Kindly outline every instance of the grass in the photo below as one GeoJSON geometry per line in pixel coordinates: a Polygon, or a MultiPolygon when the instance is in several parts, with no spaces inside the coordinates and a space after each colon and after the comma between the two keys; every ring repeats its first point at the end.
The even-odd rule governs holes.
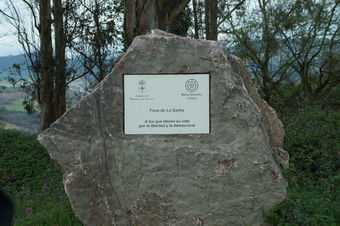
{"type": "Polygon", "coordinates": [[[326,179],[322,184],[315,185],[311,184],[299,185],[291,185],[288,191],[288,195],[287,200],[280,204],[267,215],[267,222],[273,225],[325,225],[329,226],[333,225],[335,226],[340,225],[340,212],[339,208],[340,198],[339,190],[340,184],[340,176],[339,175],[326,179]]]}
{"type": "Polygon", "coordinates": [[[289,183],[288,196],[286,200],[271,211],[266,217],[267,222],[276,225],[340,225],[340,166],[340,114],[332,111],[321,109],[317,107],[306,107],[298,112],[285,114],[281,117],[284,123],[286,134],[284,144],[284,148],[290,153],[290,164],[289,168],[285,173],[289,183]]]}
{"type": "Polygon", "coordinates": [[[0,80],[0,87],[4,87],[7,88],[12,87],[12,84],[9,82],[5,80],[0,80]]]}
{"type": "Polygon", "coordinates": [[[7,87],[3,89],[1,89],[0,98],[1,98],[0,102],[0,106],[4,107],[6,110],[13,111],[25,111],[25,109],[23,103],[25,95],[24,91],[22,89],[15,87],[6,86],[6,82],[2,81],[0,81],[0,87],[7,87]]]}
{"type": "MultiPolygon", "coordinates": [[[[301,109],[297,112],[292,112],[281,115],[285,128],[286,133],[284,147],[290,154],[290,168],[284,173],[289,182],[288,195],[286,200],[265,215],[267,223],[274,225],[340,225],[340,210],[339,206],[340,200],[340,141],[339,137],[340,131],[340,114],[315,107],[301,109]]],[[[74,215],[62,185],[62,176],[58,166],[52,162],[46,151],[36,140],[36,136],[10,130],[0,130],[0,184],[10,195],[16,204],[15,225],[52,225],[73,226],[81,224],[74,215]]]]}
{"type": "Polygon", "coordinates": [[[0,121],[0,130],[14,130],[12,129],[17,130],[22,130],[24,129],[16,125],[6,122],[5,122],[1,120],[0,121]]]}
{"type": "Polygon", "coordinates": [[[14,87],[9,87],[11,88],[6,88],[1,91],[3,92],[0,92],[0,106],[3,106],[19,99],[21,100],[25,97],[25,93],[22,89],[14,87]]]}
{"type": "Polygon", "coordinates": [[[62,185],[62,175],[57,165],[53,163],[46,151],[37,141],[35,135],[29,135],[18,131],[8,130],[2,130],[0,133],[0,186],[10,195],[16,206],[15,213],[15,225],[61,225],[65,226],[82,225],[74,215],[62,185]]]}
{"type": "Polygon", "coordinates": [[[15,225],[39,225],[43,226],[50,225],[60,225],[64,226],[75,225],[81,225],[79,221],[76,219],[68,201],[65,196],[65,194],[59,194],[59,197],[56,193],[36,194],[21,193],[16,196],[16,210],[15,225]]]}
{"type": "MultiPolygon", "coordinates": [[[[5,122],[4,129],[15,129],[23,131],[27,131],[36,132],[37,124],[38,124],[36,114],[29,115],[26,111],[24,105],[22,104],[25,99],[26,95],[24,91],[20,88],[16,87],[4,88],[6,89],[1,90],[0,95],[0,119],[5,122]]],[[[35,102],[35,108],[37,105],[35,102]]]]}
{"type": "Polygon", "coordinates": [[[8,104],[4,105],[5,109],[11,111],[25,111],[24,105],[22,104],[24,99],[22,98],[18,98],[20,99],[15,99],[15,100],[8,104]]]}

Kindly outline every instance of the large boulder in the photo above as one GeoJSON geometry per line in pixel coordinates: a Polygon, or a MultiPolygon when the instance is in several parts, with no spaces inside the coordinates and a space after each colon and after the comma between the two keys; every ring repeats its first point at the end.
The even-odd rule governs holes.
{"type": "Polygon", "coordinates": [[[217,42],[188,39],[156,30],[150,34],[137,37],[127,51],[117,62],[113,70],[96,88],[92,93],[84,98],[41,134],[38,139],[47,149],[50,155],[60,166],[63,172],[64,187],[75,213],[85,225],[154,226],[169,225],[185,226],[196,225],[263,225],[263,213],[286,198],[286,182],[282,174],[282,168],[287,164],[288,156],[282,148],[283,132],[282,125],[275,113],[260,97],[251,84],[240,60],[224,51],[217,42]],[[124,112],[122,74],[206,73],[210,72],[210,134],[148,135],[124,135],[123,126],[124,112]]]}

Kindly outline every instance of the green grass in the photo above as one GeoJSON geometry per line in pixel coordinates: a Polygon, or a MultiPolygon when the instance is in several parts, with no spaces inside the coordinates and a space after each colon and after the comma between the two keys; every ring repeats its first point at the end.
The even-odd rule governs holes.
{"type": "Polygon", "coordinates": [[[340,114],[335,112],[321,109],[317,107],[306,107],[298,112],[285,114],[281,117],[285,126],[285,130],[286,134],[284,144],[284,148],[290,153],[290,164],[289,168],[285,173],[289,182],[288,195],[287,199],[266,215],[267,222],[276,225],[340,225],[340,122],[340,114]]]}
{"type": "Polygon", "coordinates": [[[9,82],[5,80],[0,80],[0,87],[4,87],[7,88],[12,87],[12,84],[9,82]]]}
{"type": "Polygon", "coordinates": [[[293,185],[289,187],[287,200],[280,204],[267,215],[267,222],[268,222],[274,225],[313,225],[317,226],[322,225],[333,225],[335,226],[340,225],[340,211],[339,207],[340,199],[340,193],[339,189],[340,185],[340,175],[338,175],[324,180],[322,184],[315,185],[311,184],[299,185],[293,185]]]}
{"type": "Polygon", "coordinates": [[[18,99],[17,99],[10,103],[11,104],[6,104],[5,107],[6,110],[13,111],[25,111],[24,105],[22,104],[24,99],[22,98],[18,99]]]}
{"type": "Polygon", "coordinates": [[[6,122],[5,122],[0,119],[0,130],[8,130],[13,129],[18,130],[22,130],[24,129],[16,125],[6,122]]]}
{"type": "Polygon", "coordinates": [[[25,193],[16,195],[16,210],[15,225],[30,225],[35,226],[39,225],[43,226],[50,225],[58,225],[62,226],[81,225],[79,221],[76,219],[68,201],[65,196],[65,194],[59,194],[60,196],[56,195],[59,193],[34,194],[30,194],[25,193]]]}
{"type": "MultiPolygon", "coordinates": [[[[284,147],[290,154],[290,168],[284,173],[289,182],[288,195],[286,200],[277,206],[270,212],[266,214],[266,221],[273,225],[340,225],[340,210],[339,206],[340,200],[340,136],[340,117],[339,113],[321,109],[316,107],[307,107],[296,112],[292,112],[281,115],[286,132],[284,147]]],[[[46,151],[36,140],[36,136],[10,130],[0,131],[0,184],[10,195],[16,204],[15,225],[60,225],[64,226],[81,225],[75,216],[64,192],[61,173],[58,166],[52,162],[46,151]]]]}
{"type": "Polygon", "coordinates": [[[0,92],[0,106],[3,106],[19,99],[21,100],[25,97],[25,93],[22,89],[13,87],[8,88],[2,89],[2,92],[0,92]]]}
{"type": "Polygon", "coordinates": [[[15,225],[59,225],[66,226],[81,225],[77,218],[75,217],[63,188],[62,181],[62,175],[57,165],[53,163],[46,151],[37,141],[35,135],[28,135],[21,132],[10,130],[2,130],[0,133],[0,186],[10,195],[16,206],[15,219],[15,225]]]}

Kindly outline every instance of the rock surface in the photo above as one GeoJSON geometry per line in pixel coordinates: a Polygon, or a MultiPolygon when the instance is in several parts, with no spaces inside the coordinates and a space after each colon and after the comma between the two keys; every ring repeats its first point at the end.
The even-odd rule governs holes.
{"type": "Polygon", "coordinates": [[[38,137],[39,141],[47,148],[50,156],[62,167],[64,187],[76,214],[85,225],[150,226],[172,225],[177,226],[206,225],[263,225],[263,213],[286,198],[286,182],[279,167],[287,165],[288,157],[282,148],[283,130],[274,110],[263,101],[251,85],[240,60],[224,51],[217,42],[197,40],[179,37],[155,29],[151,34],[137,37],[127,51],[115,65],[114,69],[96,88],[91,94],[84,98],[38,137]],[[123,101],[122,74],[169,73],[207,73],[211,74],[211,133],[207,135],[131,135],[127,136],[123,134],[123,101]]]}

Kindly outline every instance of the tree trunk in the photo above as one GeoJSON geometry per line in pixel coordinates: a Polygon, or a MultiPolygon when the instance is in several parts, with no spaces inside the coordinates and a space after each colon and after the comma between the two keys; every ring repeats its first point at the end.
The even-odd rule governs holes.
{"type": "Polygon", "coordinates": [[[216,40],[218,39],[218,35],[217,14],[217,0],[205,0],[205,17],[206,35],[206,39],[209,40],[216,40]]]}
{"type": "Polygon", "coordinates": [[[96,64],[96,65],[98,69],[98,73],[97,80],[99,81],[103,80],[106,74],[105,65],[104,66],[105,58],[105,54],[103,54],[103,49],[102,44],[103,40],[105,40],[103,36],[102,26],[100,20],[101,15],[102,15],[100,3],[98,0],[95,0],[94,5],[94,12],[93,17],[95,29],[95,38],[93,47],[94,59],[95,59],[94,64],[96,64]]]}
{"type": "Polygon", "coordinates": [[[53,10],[55,34],[54,38],[55,46],[55,60],[53,56],[52,35],[51,28],[52,21],[51,16],[51,5],[50,1],[39,1],[40,6],[39,10],[40,22],[39,32],[40,38],[40,56],[39,56],[41,64],[40,72],[41,84],[40,88],[41,92],[39,103],[41,107],[41,129],[45,130],[57,119],[66,111],[66,71],[65,50],[66,46],[65,41],[65,36],[63,20],[63,9],[61,0],[54,0],[54,10],[53,10]]]}
{"type": "Polygon", "coordinates": [[[157,9],[156,4],[156,0],[126,0],[125,3],[124,26],[124,46],[126,50],[130,44],[131,44],[134,38],[139,35],[144,34],[153,29],[158,27],[157,9]]]}
{"type": "Polygon", "coordinates": [[[130,44],[131,44],[134,38],[139,35],[145,34],[155,28],[159,28],[164,30],[169,31],[170,25],[173,19],[181,12],[182,12],[190,1],[191,0],[129,0],[125,0],[124,28],[124,46],[126,50],[130,44]]]}
{"type": "Polygon", "coordinates": [[[66,39],[64,30],[63,11],[62,4],[61,0],[54,0],[54,12],[53,10],[54,15],[55,37],[55,85],[54,102],[53,106],[55,109],[55,117],[53,121],[60,117],[66,110],[66,66],[65,53],[66,43],[65,45],[66,39]]]}
{"type": "Polygon", "coordinates": [[[197,6],[197,1],[195,0],[193,0],[193,6],[194,22],[194,38],[197,39],[199,38],[199,30],[198,25],[197,6]]]}
{"type": "Polygon", "coordinates": [[[40,25],[39,29],[40,41],[40,59],[41,65],[40,69],[41,85],[39,88],[41,89],[41,97],[39,101],[41,108],[41,118],[42,116],[41,125],[41,129],[43,130],[49,127],[50,124],[54,121],[55,117],[55,112],[53,107],[54,83],[54,76],[53,63],[54,65],[53,56],[52,44],[51,33],[51,6],[50,1],[39,1],[39,6],[40,25]]]}
{"type": "Polygon", "coordinates": [[[157,0],[157,4],[158,24],[160,29],[170,32],[170,26],[172,22],[186,7],[189,4],[190,0],[157,0]]]}

